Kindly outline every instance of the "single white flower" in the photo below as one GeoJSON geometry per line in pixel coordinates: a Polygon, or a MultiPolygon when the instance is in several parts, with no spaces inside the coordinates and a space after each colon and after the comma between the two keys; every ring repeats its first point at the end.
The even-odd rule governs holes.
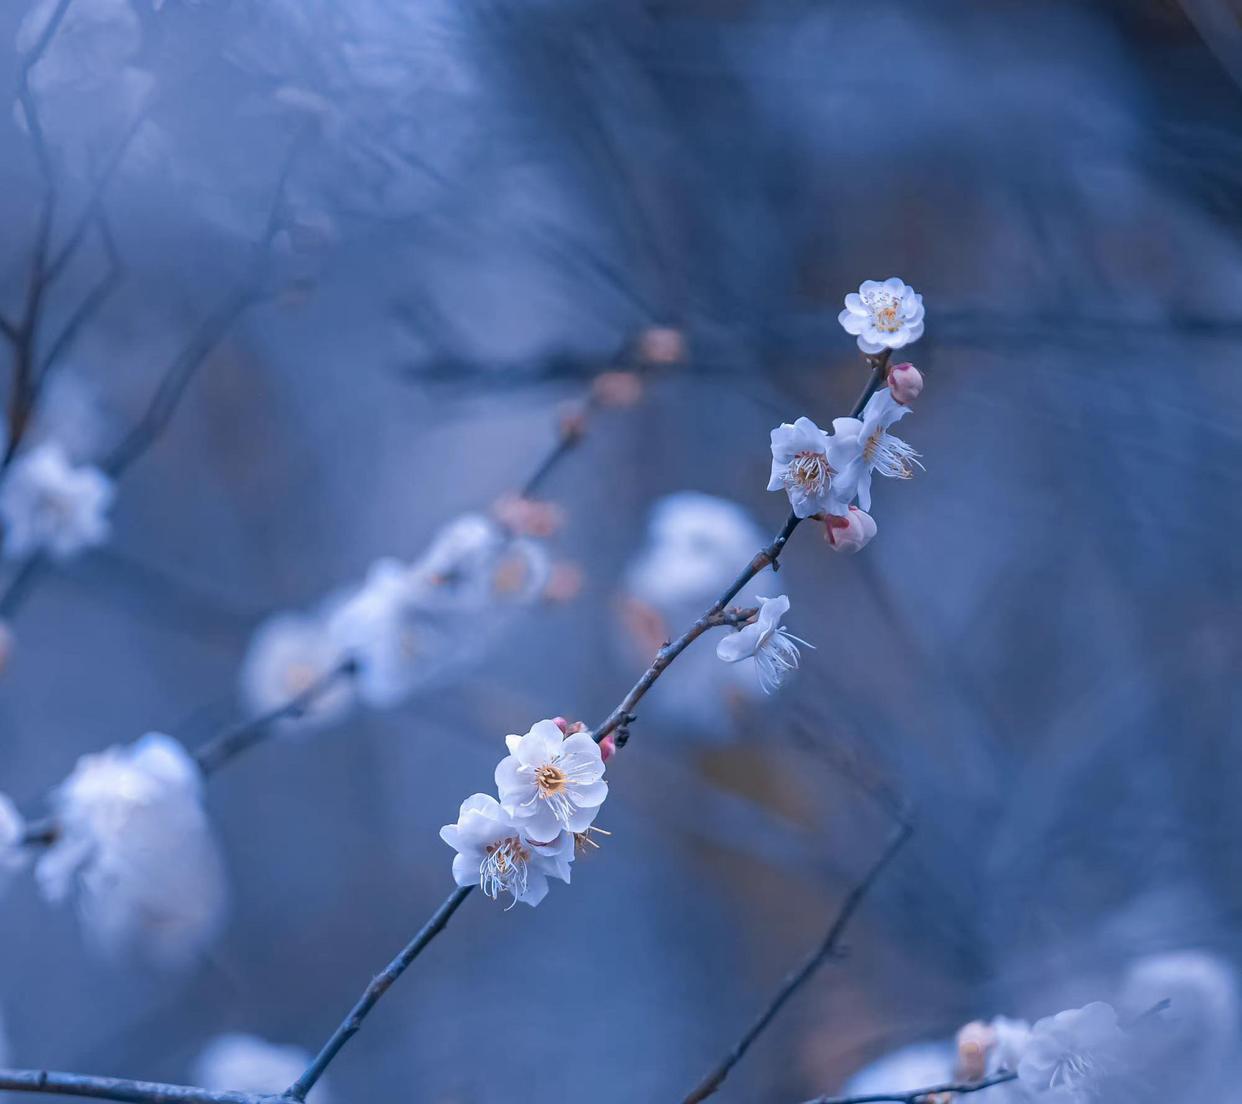
{"type": "Polygon", "coordinates": [[[43,894],[52,904],[64,901],[75,889],[78,911],[88,937],[109,954],[134,949],[165,965],[179,964],[207,947],[222,925],[227,896],[222,864],[202,803],[202,777],[197,765],[178,742],[161,733],[149,733],[133,743],[82,757],[69,777],[52,792],[50,800],[57,827],[56,840],[37,862],[36,876],[43,894]]]}
{"type": "Polygon", "coordinates": [[[457,823],[442,827],[440,838],[458,852],[452,867],[455,883],[462,887],[478,885],[487,896],[496,899],[502,893],[510,894],[513,905],[520,901],[534,907],[547,895],[549,876],[570,883],[570,866],[574,857],[574,835],[565,831],[555,831],[543,841],[533,840],[525,830],[525,822],[515,819],[490,795],[474,794],[461,804],[457,823]]]}
{"type": "Polygon", "coordinates": [[[324,616],[325,632],[340,653],[353,659],[359,664],[355,680],[357,695],[365,704],[378,708],[392,707],[411,693],[419,682],[425,665],[432,661],[430,632],[420,632],[417,613],[413,603],[415,588],[408,565],[387,557],[373,564],[364,583],[330,606],[324,616]]]}
{"type": "Polygon", "coordinates": [[[114,498],[114,484],[101,470],[89,465],[73,466],[59,444],[49,442],[25,452],[14,461],[0,488],[0,518],[4,526],[4,556],[19,559],[38,552],[46,552],[58,560],[65,560],[85,548],[103,543],[110,532],[106,513],[114,498]]]}
{"type": "Polygon", "coordinates": [[[550,563],[546,550],[536,541],[511,535],[495,522],[480,514],[466,514],[449,523],[436,534],[427,550],[411,568],[412,585],[417,588],[419,604],[431,610],[472,611],[495,608],[497,604],[522,605],[538,598],[548,578],[550,563]]]}
{"type": "Polygon", "coordinates": [[[1030,1092],[1038,1094],[1051,1093],[1063,1100],[1089,1100],[1097,1089],[1101,1078],[1110,1071],[1123,1038],[1114,1009],[1104,1002],[1093,1002],[1082,1008],[1064,1011],[1035,1022],[1017,1066],[1019,1084],[1030,1092]]]}
{"type": "Polygon", "coordinates": [[[749,658],[754,658],[762,689],[769,694],[781,685],[790,671],[797,669],[801,657],[797,645],[815,647],[805,641],[791,635],[779,623],[790,607],[789,597],[783,595],[776,598],[759,598],[761,605],[756,621],[722,638],[718,643],[716,651],[719,658],[731,664],[749,658]]]}
{"type": "MultiPolygon", "coordinates": [[[[340,644],[329,631],[322,618],[296,613],[281,612],[268,618],[254,632],[241,668],[240,687],[245,706],[253,715],[262,715],[280,708],[328,678],[347,658],[340,644]]],[[[354,700],[354,688],[349,679],[341,678],[334,681],[310,701],[301,715],[281,721],[283,728],[323,726],[336,722],[348,712],[354,700]]]]}
{"type": "MultiPolygon", "coordinates": [[[[241,1033],[228,1033],[216,1037],[208,1043],[194,1063],[192,1075],[194,1083],[214,1092],[232,1091],[257,1095],[279,1095],[297,1080],[310,1063],[312,1056],[298,1046],[272,1044],[257,1036],[241,1033]]],[[[327,1104],[329,1097],[321,1080],[311,1091],[308,1098],[315,1104],[327,1104]]]]}
{"type": "Polygon", "coordinates": [[[834,438],[840,441],[843,449],[849,449],[850,459],[843,466],[840,479],[856,491],[859,504],[864,511],[871,508],[871,485],[873,472],[892,478],[908,479],[913,477],[915,467],[922,467],[918,453],[904,441],[889,432],[889,428],[910,412],[910,408],[897,402],[886,386],[877,391],[868,401],[859,418],[839,418],[834,420],[834,438]]]}
{"type": "Polygon", "coordinates": [[[848,334],[856,335],[859,348],[865,353],[875,355],[886,349],[899,349],[915,341],[923,334],[925,312],[921,296],[899,278],[893,277],[882,282],[864,281],[857,293],[850,293],[845,298],[845,309],[839,314],[839,321],[848,334]]]}
{"type": "Polygon", "coordinates": [[[800,416],[794,424],[785,423],[771,431],[772,463],[768,491],[786,491],[795,516],[803,518],[822,513],[842,514],[854,493],[852,482],[842,476],[842,471],[853,457],[851,449],[852,439],[845,443],[827,434],[808,418],[800,416]]]}
{"type": "Polygon", "coordinates": [[[23,841],[25,830],[25,821],[8,796],[0,793],[0,890],[4,887],[10,875],[19,870],[25,865],[27,856],[23,841]]]}
{"type": "Polygon", "coordinates": [[[608,793],[608,785],[603,779],[605,767],[599,746],[584,732],[565,737],[554,721],[544,720],[536,723],[525,735],[510,735],[505,738],[510,755],[501,760],[494,773],[501,805],[534,839],[550,840],[560,831],[581,832],[591,825],[608,793]]]}
{"type": "Polygon", "coordinates": [[[1031,1038],[1032,1028],[1026,1020],[997,1016],[990,1021],[989,1026],[993,1034],[993,1044],[989,1051],[987,1069],[988,1075],[1003,1071],[1016,1071],[1019,1063],[1031,1038]]]}

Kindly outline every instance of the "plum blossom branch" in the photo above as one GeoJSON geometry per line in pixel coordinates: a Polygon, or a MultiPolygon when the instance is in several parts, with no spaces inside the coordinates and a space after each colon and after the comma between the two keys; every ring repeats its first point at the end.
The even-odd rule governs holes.
{"type": "Polygon", "coordinates": [[[717,1091],[730,1073],[796,992],[818,971],[821,966],[838,952],[840,941],[851,919],[872,887],[913,833],[912,825],[903,820],[895,829],[883,851],[864,876],[847,895],[822,941],[798,968],[789,974],[749,1027],[717,1066],[712,1069],[684,1099],[683,1104],[699,1104],[717,1091]]]}
{"type": "Polygon", "coordinates": [[[871,1094],[854,1096],[819,1096],[803,1104],[889,1104],[923,1104],[931,1098],[946,1095],[968,1094],[978,1092],[991,1087],[1017,1080],[1018,1073],[1010,1071],[1002,1071],[981,1080],[972,1082],[957,1082],[928,1087],[908,1092],[871,1094]]]}
{"type": "Polygon", "coordinates": [[[131,1104],[275,1104],[279,1097],[224,1091],[211,1091],[203,1088],[156,1082],[41,1070],[0,1068],[0,1090],[63,1095],[127,1102],[131,1104]]]}

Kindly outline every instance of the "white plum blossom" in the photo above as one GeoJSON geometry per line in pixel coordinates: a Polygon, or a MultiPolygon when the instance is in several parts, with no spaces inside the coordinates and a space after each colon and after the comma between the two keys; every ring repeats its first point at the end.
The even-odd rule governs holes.
{"type": "Polygon", "coordinates": [[[202,775],[197,765],[178,742],[161,733],[149,733],[130,745],[116,746],[81,758],[68,778],[52,792],[50,801],[57,825],[56,840],[37,862],[36,877],[44,896],[52,903],[62,902],[75,892],[78,911],[89,940],[110,955],[133,949],[164,965],[177,965],[193,957],[209,944],[221,928],[227,897],[223,869],[214,837],[202,805],[202,775]]]}
{"type": "Polygon", "coordinates": [[[0,889],[3,889],[10,876],[25,864],[26,856],[23,841],[25,830],[25,821],[7,795],[0,793],[0,889]]]}
{"type": "Polygon", "coordinates": [[[760,598],[760,610],[754,622],[722,638],[717,645],[717,656],[730,664],[749,658],[754,659],[762,689],[767,693],[779,688],[789,673],[799,666],[800,654],[797,645],[815,647],[805,641],[793,636],[781,627],[780,621],[790,607],[789,598],[783,595],[776,598],[760,598]]]}
{"type": "Polygon", "coordinates": [[[1051,1094],[1054,1098],[1068,1101],[1090,1100],[1099,1087],[1100,1081],[1113,1068],[1123,1037],[1114,1009],[1104,1002],[1093,1002],[1081,1008],[1064,1011],[1035,1022],[1017,1067],[1019,1085],[1035,1095],[1051,1094]]]}
{"type": "MultiPolygon", "coordinates": [[[[206,1045],[193,1065],[193,1082],[212,1092],[232,1091],[257,1095],[279,1095],[295,1082],[310,1063],[312,1056],[298,1046],[272,1044],[257,1036],[241,1033],[226,1033],[215,1038],[206,1045]]],[[[309,1093],[311,1104],[327,1104],[329,1097],[321,1080],[309,1093]]]]}
{"type": "Polygon", "coordinates": [[[808,418],[800,416],[794,424],[784,423],[771,431],[772,463],[768,491],[786,491],[795,516],[804,518],[819,514],[842,514],[854,493],[853,484],[841,475],[852,455],[853,438],[844,443],[829,435],[808,418]]]}
{"type": "Polygon", "coordinates": [[[593,822],[608,792],[608,785],[603,779],[605,767],[600,748],[590,736],[582,732],[566,737],[554,720],[538,721],[525,735],[508,735],[505,740],[510,753],[497,765],[495,777],[501,804],[507,813],[535,840],[552,840],[561,829],[574,833],[585,831],[593,822]]]}
{"type": "Polygon", "coordinates": [[[56,559],[65,560],[85,548],[103,543],[110,532],[106,513],[114,498],[114,484],[101,470],[89,465],[73,466],[60,444],[48,442],[20,455],[13,463],[0,488],[0,518],[4,526],[3,552],[6,557],[20,559],[38,552],[46,552],[56,559]]]}
{"type": "MultiPolygon", "coordinates": [[[[321,618],[297,613],[281,612],[265,620],[254,633],[243,662],[240,677],[241,694],[246,707],[255,716],[279,709],[325,680],[345,661],[346,655],[321,618]]],[[[280,722],[283,728],[324,726],[341,719],[353,705],[354,691],[350,680],[339,679],[314,696],[297,718],[286,718],[280,722]]]]}
{"type": "Polygon", "coordinates": [[[844,464],[839,478],[856,491],[859,504],[864,511],[871,508],[871,485],[873,472],[892,478],[908,479],[913,477],[915,466],[922,467],[918,453],[903,440],[888,432],[890,427],[910,412],[910,408],[897,402],[886,386],[877,391],[868,401],[859,418],[839,418],[834,420],[834,436],[850,454],[850,459],[844,464]]]}
{"type": "Polygon", "coordinates": [[[490,795],[474,794],[461,804],[458,822],[441,828],[440,838],[458,852],[452,867],[455,884],[464,887],[477,885],[488,896],[496,900],[502,892],[509,894],[513,904],[521,902],[531,906],[537,905],[547,894],[549,876],[570,883],[570,866],[574,857],[574,835],[566,831],[556,831],[544,841],[533,840],[525,831],[525,824],[512,816],[490,795]]]}
{"type": "Polygon", "coordinates": [[[886,349],[899,349],[915,341],[923,335],[925,309],[920,295],[898,278],[892,277],[882,282],[864,281],[857,292],[845,296],[845,309],[839,314],[839,321],[847,333],[856,336],[859,348],[866,354],[875,355],[886,349]]]}
{"type": "Polygon", "coordinates": [[[364,583],[330,606],[324,617],[326,633],[340,654],[351,658],[359,664],[355,682],[358,698],[368,705],[382,709],[397,704],[413,690],[420,677],[420,660],[429,659],[430,634],[420,634],[413,604],[415,586],[408,565],[387,557],[373,564],[364,583]]]}
{"type": "Polygon", "coordinates": [[[546,550],[538,542],[513,536],[492,520],[481,514],[466,514],[449,523],[436,534],[427,550],[411,568],[412,585],[418,588],[418,601],[428,609],[481,610],[502,603],[517,605],[528,603],[538,597],[547,581],[550,565],[546,550]]]}

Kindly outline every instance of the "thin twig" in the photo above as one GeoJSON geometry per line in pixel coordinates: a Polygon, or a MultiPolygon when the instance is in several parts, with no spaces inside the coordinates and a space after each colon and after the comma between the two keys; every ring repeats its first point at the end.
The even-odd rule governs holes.
{"type": "Polygon", "coordinates": [[[285,1091],[284,1098],[301,1102],[320,1078],[340,1050],[359,1029],[367,1016],[379,1000],[404,972],[438,933],[443,930],[452,916],[473,891],[474,886],[457,888],[441,905],[411,941],[389,965],[373,979],[357,1002],[302,1075],[285,1091]]]}
{"type": "Polygon", "coordinates": [[[67,1095],[143,1104],[274,1104],[280,1097],[227,1091],[213,1091],[202,1088],[155,1082],[50,1071],[0,1068],[0,1090],[67,1095]]]}
{"type": "Polygon", "coordinates": [[[845,898],[824,938],[798,969],[789,974],[753,1022],[721,1062],[703,1078],[685,1098],[682,1104],[698,1104],[714,1094],[739,1062],[792,996],[837,952],[839,943],[851,919],[873,885],[912,834],[910,823],[902,822],[896,828],[881,855],[845,898]]]}
{"type": "Polygon", "coordinates": [[[955,1082],[904,1092],[832,1097],[823,1095],[803,1104],[922,1104],[930,1098],[950,1094],[970,1094],[1001,1084],[1014,1081],[1018,1076],[1016,1072],[1003,1071],[976,1082],[955,1082]]]}

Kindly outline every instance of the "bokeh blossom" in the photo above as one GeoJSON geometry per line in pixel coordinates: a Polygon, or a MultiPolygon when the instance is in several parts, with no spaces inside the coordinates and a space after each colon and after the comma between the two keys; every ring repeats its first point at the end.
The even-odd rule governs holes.
{"type": "Polygon", "coordinates": [[[1063,1101],[1087,1101],[1095,1094],[1101,1081],[1114,1066],[1123,1038],[1114,1009],[1104,1002],[1093,1002],[1079,1009],[1067,1010],[1037,1021],[1034,1025],[1017,1067],[1019,1084],[1035,1095],[1050,1094],[1063,1101]]]}
{"type": "MultiPolygon", "coordinates": [[[[330,680],[332,674],[347,658],[340,642],[320,617],[283,611],[265,620],[254,633],[242,664],[240,679],[241,694],[247,708],[255,716],[283,708],[293,699],[330,680]]],[[[331,724],[341,719],[350,709],[354,700],[354,690],[347,680],[340,679],[325,686],[324,692],[315,694],[297,717],[281,720],[282,728],[307,728],[331,724]]]]}
{"type": "MultiPolygon", "coordinates": [[[[303,1072],[311,1060],[311,1055],[298,1046],[274,1044],[256,1036],[242,1033],[226,1033],[211,1040],[204,1048],[194,1063],[192,1076],[195,1083],[211,1091],[226,1091],[275,1096],[284,1092],[303,1072]]],[[[328,1104],[330,1097],[323,1080],[314,1086],[307,1098],[312,1104],[328,1104]]]]}
{"type": "Polygon", "coordinates": [[[56,559],[65,560],[84,549],[102,543],[107,539],[110,527],[106,514],[114,498],[114,484],[102,471],[90,465],[73,466],[62,447],[49,441],[16,458],[0,487],[0,518],[4,526],[3,554],[10,558],[23,558],[37,552],[46,552],[56,559]]]}

